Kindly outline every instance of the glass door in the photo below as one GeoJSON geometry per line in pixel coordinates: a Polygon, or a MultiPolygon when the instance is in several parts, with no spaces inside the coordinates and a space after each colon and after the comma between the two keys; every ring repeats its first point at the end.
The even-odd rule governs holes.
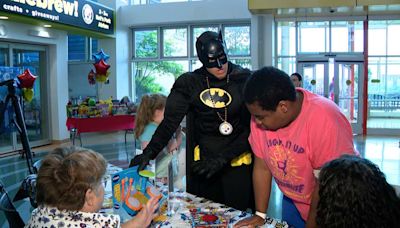
{"type": "Polygon", "coordinates": [[[298,62],[298,68],[300,73],[303,77],[303,88],[304,88],[314,93],[318,94],[322,96],[328,97],[328,92],[327,87],[329,78],[324,77],[329,74],[328,73],[328,62],[326,61],[320,61],[318,62],[298,62]]]}
{"type": "Polygon", "coordinates": [[[303,87],[308,90],[332,100],[339,106],[341,110],[346,116],[352,125],[353,133],[358,134],[362,134],[362,122],[363,118],[362,113],[363,107],[362,93],[363,85],[363,60],[362,56],[355,55],[349,56],[323,55],[325,56],[300,56],[297,63],[298,71],[303,77],[303,87]]]}
{"type": "MultiPolygon", "coordinates": [[[[31,73],[37,77],[35,81],[33,90],[34,92],[32,100],[28,101],[21,99],[22,103],[21,107],[23,112],[27,129],[29,139],[31,144],[35,144],[35,142],[43,140],[48,137],[48,133],[47,128],[48,124],[45,120],[49,118],[45,118],[47,112],[44,107],[47,100],[42,98],[48,97],[44,94],[46,90],[43,90],[44,85],[43,81],[46,70],[45,62],[46,56],[45,50],[37,47],[16,47],[12,49],[13,66],[20,68],[22,73],[25,69],[29,69],[31,73]]],[[[19,134],[18,136],[18,144],[20,144],[19,134]]]]}
{"type": "MultiPolygon", "coordinates": [[[[49,143],[49,124],[47,98],[46,79],[47,67],[45,63],[47,62],[46,47],[43,46],[0,42],[0,78],[3,76],[12,75],[12,79],[25,71],[24,70],[29,69],[31,73],[37,77],[35,81],[33,89],[34,93],[31,101],[24,100],[21,92],[17,92],[20,97],[20,102],[27,130],[30,147],[42,145],[49,143]]],[[[11,106],[10,114],[4,116],[8,119],[2,120],[0,127],[0,154],[22,149],[20,136],[10,122],[12,122],[13,116],[13,110],[11,106]]],[[[5,85],[0,88],[0,101],[4,101],[7,94],[7,89],[5,85]]]]}
{"type": "MultiPolygon", "coordinates": [[[[7,111],[3,111],[6,113],[4,113],[3,120],[0,120],[0,151],[9,151],[13,150],[13,136],[10,132],[8,115],[7,111]]],[[[8,45],[2,44],[0,42],[0,82],[6,81],[9,77],[9,67],[10,63],[9,54],[10,49],[9,49],[8,45]]],[[[0,107],[4,109],[5,105],[4,102],[7,95],[7,87],[5,86],[1,86],[0,89],[0,107]]]]}
{"type": "Polygon", "coordinates": [[[353,62],[336,60],[334,65],[335,69],[334,86],[333,100],[337,103],[352,125],[353,132],[358,134],[362,133],[362,99],[363,71],[363,62],[353,62]]]}

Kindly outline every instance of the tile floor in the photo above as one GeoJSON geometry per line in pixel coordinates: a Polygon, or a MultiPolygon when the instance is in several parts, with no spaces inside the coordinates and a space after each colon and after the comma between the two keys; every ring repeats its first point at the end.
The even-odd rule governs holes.
{"type": "MultiPolygon", "coordinates": [[[[377,164],[386,175],[388,182],[395,185],[400,185],[400,137],[386,136],[355,136],[354,140],[356,147],[363,157],[365,157],[377,164]]],[[[128,135],[128,143],[124,144],[124,132],[116,132],[114,133],[89,133],[82,135],[83,146],[93,149],[103,154],[110,163],[123,167],[127,167],[130,160],[134,155],[134,150],[133,135],[128,135]]],[[[18,155],[11,156],[0,158],[0,178],[6,186],[10,196],[13,198],[23,179],[27,174],[26,161],[18,155]]],[[[281,218],[281,203],[282,195],[278,188],[274,184],[270,201],[268,215],[272,217],[281,218]]],[[[180,153],[180,162],[179,174],[175,182],[178,187],[184,188],[184,181],[183,177],[185,172],[184,157],[185,151],[183,148],[180,153]]],[[[62,145],[69,145],[72,143],[68,142],[62,144],[46,146],[32,149],[36,152],[36,156],[32,160],[36,161],[42,158],[47,152],[56,147],[62,145]]],[[[31,209],[28,201],[20,201],[15,204],[26,222],[29,217],[31,209]]],[[[0,213],[0,227],[8,227],[4,214],[0,213]]]]}

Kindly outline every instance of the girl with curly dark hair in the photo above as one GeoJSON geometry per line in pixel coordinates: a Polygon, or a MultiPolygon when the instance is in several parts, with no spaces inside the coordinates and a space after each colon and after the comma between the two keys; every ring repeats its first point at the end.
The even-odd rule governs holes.
{"type": "Polygon", "coordinates": [[[398,227],[400,223],[400,199],[396,194],[394,189],[386,180],[385,176],[380,170],[377,165],[366,159],[355,156],[348,155],[344,155],[339,158],[331,161],[327,163],[323,166],[319,175],[319,202],[317,208],[316,224],[320,227],[328,228],[333,227],[375,227],[398,227]]]}

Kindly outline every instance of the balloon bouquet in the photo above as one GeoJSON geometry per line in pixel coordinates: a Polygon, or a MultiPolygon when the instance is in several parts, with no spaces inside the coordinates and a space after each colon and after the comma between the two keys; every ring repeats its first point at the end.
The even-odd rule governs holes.
{"type": "Polygon", "coordinates": [[[22,90],[22,95],[25,101],[26,100],[27,102],[31,102],[33,98],[34,94],[34,90],[33,89],[34,83],[37,77],[32,74],[29,69],[25,69],[25,70],[22,74],[18,75],[19,85],[19,86],[22,90]]]}
{"type": "Polygon", "coordinates": [[[93,85],[97,83],[95,82],[107,83],[110,72],[107,71],[110,67],[110,65],[106,63],[107,59],[109,59],[109,55],[105,54],[103,50],[102,49],[97,53],[92,55],[95,61],[94,65],[95,69],[95,71],[94,72],[92,68],[88,74],[88,78],[89,84],[93,85]]]}

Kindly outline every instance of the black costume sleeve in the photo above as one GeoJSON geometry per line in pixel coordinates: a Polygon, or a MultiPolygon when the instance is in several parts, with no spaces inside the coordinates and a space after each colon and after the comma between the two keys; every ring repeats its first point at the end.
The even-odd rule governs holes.
{"type": "Polygon", "coordinates": [[[167,99],[164,115],[164,119],[157,128],[151,139],[149,143],[142,153],[149,154],[151,159],[154,159],[159,153],[168,143],[173,134],[174,133],[184,117],[187,113],[190,106],[191,98],[191,87],[190,82],[190,75],[191,74],[187,73],[180,76],[175,82],[167,99]]]}

